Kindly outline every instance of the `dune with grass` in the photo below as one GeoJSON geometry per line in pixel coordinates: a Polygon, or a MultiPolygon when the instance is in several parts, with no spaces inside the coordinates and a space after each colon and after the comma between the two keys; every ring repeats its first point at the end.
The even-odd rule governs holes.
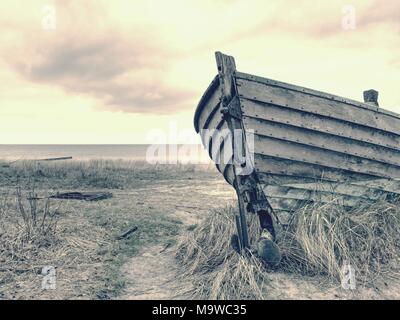
{"type": "MultiPolygon", "coordinates": [[[[400,213],[398,200],[361,203],[351,211],[333,199],[327,203],[310,203],[295,212],[286,225],[282,225],[278,240],[282,255],[281,263],[274,267],[267,266],[254,253],[239,255],[230,246],[231,235],[235,233],[234,217],[238,209],[235,192],[212,167],[188,165],[152,165],[142,162],[100,160],[96,161],[35,162],[21,161],[8,165],[3,160],[0,169],[0,299],[289,299],[398,299],[400,290],[399,279],[400,213]],[[112,198],[94,202],[50,198],[54,193],[72,191],[106,191],[112,193],[112,198]],[[56,269],[57,287],[53,290],[42,289],[43,268],[52,265],[56,269]],[[347,290],[342,287],[343,268],[350,264],[355,272],[356,288],[347,290]],[[123,237],[128,230],[136,230],[123,237]]],[[[249,215],[248,220],[251,243],[255,243],[259,235],[257,216],[249,215]]]]}

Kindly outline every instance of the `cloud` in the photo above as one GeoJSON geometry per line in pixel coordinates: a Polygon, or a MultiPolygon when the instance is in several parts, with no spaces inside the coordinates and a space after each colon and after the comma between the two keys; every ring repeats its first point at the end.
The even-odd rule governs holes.
{"type": "MultiPolygon", "coordinates": [[[[398,26],[400,22],[400,2],[397,0],[388,0],[384,1],[378,0],[374,0],[368,5],[364,2],[347,5],[348,6],[354,6],[356,23],[354,32],[363,31],[368,27],[387,26],[396,32],[396,24],[398,26]]],[[[343,30],[340,23],[345,14],[348,14],[346,10],[341,12],[337,10],[338,15],[328,15],[323,17],[320,21],[316,21],[315,26],[310,29],[310,34],[317,37],[328,37],[343,34],[343,30]]],[[[342,9],[345,8],[343,5],[342,9]]]]}
{"type": "Polygon", "coordinates": [[[168,68],[163,63],[173,58],[169,54],[142,41],[127,42],[117,34],[96,37],[71,37],[64,35],[61,41],[36,47],[28,57],[13,62],[14,67],[22,76],[34,82],[43,83],[59,86],[70,92],[90,95],[100,100],[111,110],[127,112],[150,112],[164,113],[185,108],[185,104],[190,102],[193,94],[186,90],[166,85],[163,80],[168,68]]]}
{"type": "Polygon", "coordinates": [[[99,9],[91,14],[92,7],[75,9],[70,1],[60,2],[57,12],[61,12],[59,19],[60,23],[55,30],[50,33],[42,30],[33,38],[29,32],[19,30],[18,35],[19,39],[6,56],[6,63],[10,66],[22,77],[32,82],[56,86],[64,89],[73,94],[85,94],[99,100],[99,107],[113,111],[155,113],[167,113],[173,111],[179,111],[193,104],[194,93],[189,90],[168,84],[167,78],[170,64],[174,61],[175,55],[160,42],[156,41],[150,30],[143,28],[136,27],[132,35],[119,31],[117,27],[103,23],[108,19],[99,9]],[[98,21],[102,21],[102,25],[98,29],[98,21]],[[71,18],[75,23],[70,23],[71,18]]]}
{"type": "MultiPolygon", "coordinates": [[[[85,94],[98,100],[98,107],[113,111],[155,113],[168,113],[194,107],[200,94],[191,82],[185,83],[184,77],[180,78],[179,70],[185,72],[179,59],[192,61],[186,64],[191,69],[193,56],[219,48],[224,48],[252,38],[262,43],[278,36],[283,39],[287,36],[295,41],[302,39],[313,41],[333,38],[339,40],[342,47],[371,45],[365,28],[375,24],[390,25],[399,22],[399,1],[374,1],[369,6],[358,0],[354,5],[357,11],[357,29],[347,33],[341,28],[342,6],[337,2],[311,6],[309,1],[299,0],[296,6],[287,1],[266,2],[256,1],[250,5],[238,1],[232,4],[221,0],[219,4],[224,16],[212,12],[214,2],[192,9],[193,5],[187,5],[190,14],[179,16],[173,9],[160,16],[162,23],[153,20],[146,15],[153,13],[153,7],[147,8],[147,3],[143,2],[141,7],[134,10],[128,6],[90,1],[80,2],[66,0],[57,2],[57,29],[50,33],[39,29],[40,24],[35,15],[20,16],[11,12],[5,16],[18,17],[18,23],[10,19],[4,21],[1,27],[12,31],[13,36],[0,35],[1,49],[4,53],[4,44],[12,43],[5,56],[6,62],[20,76],[32,82],[59,87],[73,94],[85,94]],[[229,23],[242,17],[243,24],[229,23]],[[114,12],[114,18],[109,16],[109,11],[114,12]],[[106,9],[108,4],[114,11],[106,9]],[[202,16],[208,12],[207,20],[202,16]],[[19,22],[23,28],[18,28],[19,22]],[[201,7],[203,11],[197,12],[201,7]]],[[[167,10],[171,5],[166,5],[159,10],[167,10]]],[[[153,2],[154,8],[160,8],[159,4],[153,2]]]]}
{"type": "Polygon", "coordinates": [[[381,1],[375,0],[361,15],[358,23],[362,26],[367,26],[373,24],[382,23],[389,24],[393,24],[400,25],[400,2],[397,0],[391,0],[381,1]]]}
{"type": "Polygon", "coordinates": [[[310,6],[310,1],[299,0],[294,7],[289,1],[283,1],[275,3],[280,5],[272,6],[268,6],[269,11],[262,20],[247,28],[243,28],[236,36],[241,38],[256,37],[277,33],[303,36],[312,39],[328,39],[332,37],[348,34],[354,34],[359,31],[360,33],[365,31],[365,28],[375,25],[386,25],[396,31],[396,24],[398,33],[400,21],[400,2],[397,0],[388,0],[384,1],[378,0],[373,1],[369,4],[364,1],[355,1],[349,4],[332,1],[333,2],[314,5],[310,6]],[[342,26],[342,21],[348,13],[345,7],[351,7],[352,5],[355,9],[356,29],[346,33],[342,26]]]}
{"type": "Polygon", "coordinates": [[[140,68],[144,66],[140,59],[140,54],[135,48],[131,48],[120,44],[118,39],[107,38],[99,39],[89,39],[82,37],[76,38],[65,39],[60,43],[55,44],[51,47],[37,48],[36,55],[36,61],[29,65],[29,61],[22,67],[26,68],[20,70],[31,79],[41,81],[55,81],[67,79],[86,81],[99,80],[109,80],[129,69],[134,68],[140,68]]]}

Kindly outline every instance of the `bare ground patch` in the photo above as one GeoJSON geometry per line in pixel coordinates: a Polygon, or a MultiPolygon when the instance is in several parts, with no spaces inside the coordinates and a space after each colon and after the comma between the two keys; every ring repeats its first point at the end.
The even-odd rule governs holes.
{"type": "MultiPolygon", "coordinates": [[[[188,292],[192,285],[190,279],[184,280],[180,278],[181,271],[174,256],[174,246],[178,236],[168,239],[155,239],[155,243],[149,246],[143,247],[138,254],[132,258],[120,268],[126,282],[126,286],[122,294],[118,299],[184,299],[189,297],[188,292]]],[[[180,221],[182,224],[179,234],[192,230],[205,218],[211,209],[221,207],[227,202],[233,201],[235,194],[233,189],[223,181],[205,181],[201,182],[194,182],[182,184],[172,184],[164,189],[162,193],[150,195],[145,202],[152,203],[158,203],[162,205],[164,214],[180,221]],[[207,192],[212,189],[215,192],[207,192]]]]}

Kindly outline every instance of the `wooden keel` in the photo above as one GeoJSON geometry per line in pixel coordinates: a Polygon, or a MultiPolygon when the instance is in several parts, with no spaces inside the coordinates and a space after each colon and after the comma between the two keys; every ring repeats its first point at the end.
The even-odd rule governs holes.
{"type": "MultiPolygon", "coordinates": [[[[218,160],[217,165],[218,170],[223,173],[228,182],[232,183],[235,188],[237,194],[240,214],[236,219],[237,230],[241,248],[246,250],[250,249],[246,218],[246,213],[251,212],[258,214],[260,220],[261,234],[269,234],[271,239],[267,241],[274,241],[276,234],[274,225],[276,222],[272,208],[265,197],[264,193],[258,184],[254,169],[254,163],[251,151],[247,142],[246,130],[243,124],[241,106],[237,90],[235,74],[236,70],[234,58],[217,52],[216,57],[219,75],[219,81],[221,88],[222,95],[219,107],[223,113],[222,120],[226,122],[231,136],[230,139],[221,142],[214,136],[210,138],[212,154],[218,160]],[[221,161],[222,154],[228,157],[225,161],[221,161]],[[222,151],[228,150],[227,154],[222,151]]],[[[220,118],[214,114],[211,116],[217,120],[208,120],[207,125],[212,124],[217,128],[221,128],[225,125],[221,123],[220,118]]],[[[281,256],[276,251],[272,256],[281,256]]],[[[272,246],[273,250],[279,251],[276,246],[272,246]]]]}

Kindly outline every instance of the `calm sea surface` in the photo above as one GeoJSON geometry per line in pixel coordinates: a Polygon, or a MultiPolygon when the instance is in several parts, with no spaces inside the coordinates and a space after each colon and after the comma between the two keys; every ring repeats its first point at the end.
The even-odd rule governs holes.
{"type": "Polygon", "coordinates": [[[203,161],[208,162],[208,155],[203,149],[201,145],[163,145],[153,146],[141,144],[142,145],[0,145],[0,159],[10,160],[23,159],[42,159],[47,158],[71,156],[76,160],[107,159],[140,160],[146,160],[146,156],[154,158],[155,156],[161,159],[163,157],[168,160],[175,159],[179,161],[186,161],[190,160],[194,162],[203,161]]]}

